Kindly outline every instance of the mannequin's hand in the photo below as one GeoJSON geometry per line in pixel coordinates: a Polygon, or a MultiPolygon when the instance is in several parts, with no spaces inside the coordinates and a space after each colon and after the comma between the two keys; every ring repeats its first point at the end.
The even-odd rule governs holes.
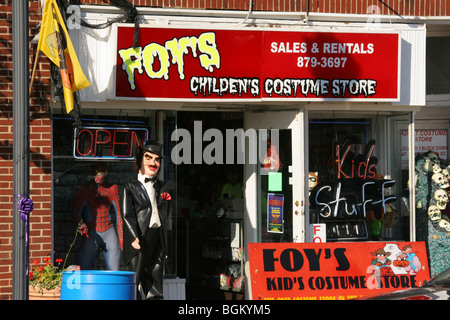
{"type": "Polygon", "coordinates": [[[80,222],[79,226],[78,231],[81,236],[87,236],[85,237],[89,238],[88,233],[88,229],[87,225],[83,222],[80,222]]]}
{"type": "Polygon", "coordinates": [[[139,243],[139,239],[137,238],[131,243],[133,244],[131,244],[134,249],[139,250],[141,248],[139,243]]]}

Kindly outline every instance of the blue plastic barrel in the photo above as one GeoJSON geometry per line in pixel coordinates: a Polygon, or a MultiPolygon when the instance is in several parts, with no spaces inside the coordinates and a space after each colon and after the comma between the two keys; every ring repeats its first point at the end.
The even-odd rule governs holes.
{"type": "Polygon", "coordinates": [[[136,300],[136,277],[135,272],[123,271],[86,270],[80,270],[76,271],[62,272],[61,300],[136,300]]]}

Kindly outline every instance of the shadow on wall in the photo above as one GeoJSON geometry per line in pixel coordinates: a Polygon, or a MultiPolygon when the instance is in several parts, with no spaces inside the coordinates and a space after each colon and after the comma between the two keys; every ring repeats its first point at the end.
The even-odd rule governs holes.
{"type": "MultiPolygon", "coordinates": [[[[42,169],[42,174],[51,174],[51,159],[50,159],[38,152],[34,151],[31,148],[29,152],[30,157],[30,161],[34,166],[34,167],[42,169]]],[[[13,160],[13,147],[9,140],[2,140],[0,143],[0,147],[2,151],[0,154],[0,159],[7,160],[13,160]]]]}

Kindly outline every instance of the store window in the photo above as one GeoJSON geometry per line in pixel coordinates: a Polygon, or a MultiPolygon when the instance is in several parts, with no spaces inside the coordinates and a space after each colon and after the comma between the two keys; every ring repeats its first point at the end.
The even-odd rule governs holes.
{"type": "Polygon", "coordinates": [[[430,95],[450,94],[450,64],[448,60],[448,53],[450,49],[450,36],[441,36],[439,37],[427,37],[426,50],[427,54],[426,59],[427,70],[426,72],[427,94],[430,95]]]}
{"type": "MultiPolygon", "coordinates": [[[[108,214],[115,230],[117,226],[117,209],[119,202],[114,202],[121,196],[123,187],[130,179],[136,176],[134,157],[137,147],[148,139],[157,137],[157,131],[173,130],[175,119],[172,112],[167,112],[163,115],[166,120],[159,122],[155,120],[159,117],[156,112],[134,111],[128,109],[128,114],[139,114],[139,116],[124,116],[116,110],[108,110],[104,112],[96,112],[88,110],[82,110],[87,115],[82,118],[82,126],[77,128],[74,124],[72,119],[56,115],[53,118],[53,237],[55,258],[65,259],[70,248],[70,253],[67,257],[66,266],[73,265],[80,265],[80,251],[82,240],[80,235],[76,236],[77,223],[82,219],[86,222],[89,220],[90,210],[102,210],[107,207],[108,214]],[[99,170],[106,173],[104,180],[109,187],[116,184],[117,188],[108,188],[108,196],[103,198],[92,208],[92,202],[86,203],[86,196],[89,191],[89,183],[93,183],[96,175],[99,170]]],[[[176,276],[176,214],[169,218],[170,224],[167,236],[169,251],[169,258],[166,267],[166,276],[176,276]]],[[[170,157],[166,157],[162,165],[161,178],[167,181],[176,179],[174,166],[170,161],[170,157]]],[[[104,255],[100,249],[90,269],[101,270],[109,268],[104,255]]],[[[169,142],[165,138],[164,145],[169,142]]],[[[166,154],[169,146],[165,148],[166,154]]]]}
{"type": "Polygon", "coordinates": [[[309,113],[309,224],[325,224],[326,236],[320,241],[370,241],[393,240],[409,240],[409,213],[407,186],[408,178],[407,169],[402,168],[402,154],[396,151],[400,142],[400,130],[394,125],[398,120],[407,121],[407,115],[388,113],[364,114],[352,114],[337,112],[309,113]]]}
{"type": "Polygon", "coordinates": [[[450,208],[448,204],[450,189],[449,175],[450,169],[450,163],[448,155],[448,142],[449,126],[448,122],[443,122],[421,121],[417,123],[415,133],[415,189],[416,223],[417,227],[416,236],[417,240],[426,242],[429,258],[430,273],[433,277],[448,267],[450,252],[450,208]]]}

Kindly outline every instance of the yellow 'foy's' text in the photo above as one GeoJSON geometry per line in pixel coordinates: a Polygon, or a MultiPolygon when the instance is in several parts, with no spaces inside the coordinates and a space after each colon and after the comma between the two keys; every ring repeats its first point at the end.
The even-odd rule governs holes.
{"type": "Polygon", "coordinates": [[[134,71],[137,70],[141,75],[144,70],[149,78],[169,80],[169,68],[171,64],[177,65],[179,77],[184,81],[184,55],[189,53],[188,48],[190,48],[194,58],[198,58],[202,67],[212,73],[215,68],[220,69],[220,55],[217,49],[215,35],[213,32],[204,32],[199,37],[191,36],[182,37],[178,39],[174,38],[165,42],[164,46],[157,43],[150,43],[143,48],[139,46],[134,48],[121,49],[118,52],[123,62],[122,68],[127,74],[131,89],[135,91],[135,87],[134,71]],[[159,70],[154,70],[153,66],[155,61],[155,57],[159,59],[160,65],[159,70]],[[200,52],[199,56],[196,51],[200,52]],[[170,54],[172,58],[170,62],[170,54]]]}

